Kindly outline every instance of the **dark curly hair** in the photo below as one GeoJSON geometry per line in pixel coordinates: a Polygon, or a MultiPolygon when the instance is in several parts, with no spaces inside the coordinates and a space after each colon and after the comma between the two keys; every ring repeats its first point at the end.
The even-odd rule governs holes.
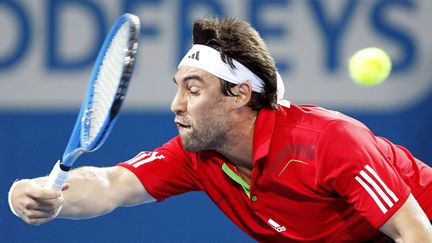
{"type": "MultiPolygon", "coordinates": [[[[275,63],[269,52],[265,43],[258,33],[249,23],[233,18],[200,18],[195,21],[193,25],[193,33],[192,40],[193,44],[200,44],[208,46],[220,52],[222,60],[233,68],[235,68],[232,59],[236,60],[245,66],[264,81],[265,85],[263,93],[253,92],[251,99],[248,105],[254,110],[258,110],[262,108],[276,108],[276,88],[277,80],[275,63]]],[[[221,79],[222,94],[229,96],[235,96],[231,90],[236,85],[221,79]]]]}

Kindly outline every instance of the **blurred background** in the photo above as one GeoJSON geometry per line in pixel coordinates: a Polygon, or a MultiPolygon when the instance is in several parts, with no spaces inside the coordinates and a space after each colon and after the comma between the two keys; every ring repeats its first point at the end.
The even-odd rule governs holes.
{"type": "Polygon", "coordinates": [[[99,46],[112,23],[124,12],[136,13],[142,21],[139,57],[125,107],[112,134],[104,146],[96,152],[81,157],[75,165],[110,166],[129,159],[142,150],[152,150],[177,134],[169,106],[175,90],[172,79],[177,63],[190,46],[192,21],[201,16],[230,16],[249,21],[262,35],[275,59],[286,86],[286,98],[295,103],[309,103],[340,111],[359,119],[376,133],[408,148],[417,158],[432,164],[432,107],[432,53],[431,16],[432,1],[421,0],[181,0],[0,0],[0,242],[132,242],[254,242],[221,213],[203,193],[191,193],[168,199],[162,203],[156,203],[130,208],[121,208],[108,215],[93,219],[77,221],[59,219],[41,226],[28,226],[10,213],[7,201],[7,191],[16,178],[32,178],[48,174],[53,164],[62,154],[73,126],[99,46]],[[355,51],[370,46],[379,47],[387,51],[393,60],[392,75],[381,85],[370,87],[360,87],[350,80],[347,70],[347,61],[355,51]]]}

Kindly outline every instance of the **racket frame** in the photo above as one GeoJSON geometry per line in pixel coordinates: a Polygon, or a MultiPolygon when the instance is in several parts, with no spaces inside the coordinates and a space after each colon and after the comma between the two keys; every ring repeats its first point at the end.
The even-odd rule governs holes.
{"type": "Polygon", "coordinates": [[[138,48],[138,41],[140,30],[140,22],[138,17],[132,14],[127,13],[119,17],[112,27],[100,49],[99,53],[94,66],[92,72],[84,100],[82,104],[70,138],[64,152],[61,160],[57,161],[52,170],[44,187],[60,190],[67,178],[68,172],[77,158],[84,153],[95,151],[104,143],[111,131],[118,117],[119,112],[126,95],[136,60],[138,48]],[[89,120],[89,115],[91,111],[93,100],[94,85],[98,76],[100,68],[105,56],[106,52],[110,46],[116,34],[126,21],[129,26],[129,37],[127,45],[128,47],[122,72],[117,90],[109,112],[106,117],[98,133],[91,143],[86,143],[84,133],[88,132],[89,120]]]}

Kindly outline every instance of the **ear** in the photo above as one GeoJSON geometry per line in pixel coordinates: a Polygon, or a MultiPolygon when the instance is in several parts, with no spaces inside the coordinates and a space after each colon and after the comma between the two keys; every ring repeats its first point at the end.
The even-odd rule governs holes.
{"type": "Polygon", "coordinates": [[[252,87],[250,83],[248,82],[244,82],[240,83],[235,87],[233,91],[236,95],[235,99],[235,103],[237,107],[241,107],[246,106],[249,102],[251,98],[252,94],[252,87]]]}

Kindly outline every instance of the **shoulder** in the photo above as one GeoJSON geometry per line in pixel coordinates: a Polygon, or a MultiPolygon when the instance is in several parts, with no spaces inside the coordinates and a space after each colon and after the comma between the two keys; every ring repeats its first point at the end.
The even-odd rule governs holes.
{"type": "Polygon", "coordinates": [[[276,125],[284,127],[300,129],[300,130],[313,132],[317,135],[333,133],[339,133],[349,135],[351,130],[354,132],[359,130],[364,131],[369,131],[369,129],[361,122],[340,112],[313,105],[296,105],[292,104],[289,108],[280,106],[279,109],[273,111],[276,115],[276,125]]]}
{"type": "Polygon", "coordinates": [[[275,140],[280,141],[281,146],[288,146],[287,143],[295,144],[297,146],[308,147],[310,156],[314,158],[317,163],[326,163],[330,161],[334,161],[336,158],[342,160],[352,159],[354,156],[358,156],[366,151],[373,151],[377,144],[376,137],[364,124],[357,120],[339,112],[326,109],[321,107],[309,105],[293,105],[289,108],[283,108],[276,111],[277,115],[275,132],[273,136],[275,140]]]}

